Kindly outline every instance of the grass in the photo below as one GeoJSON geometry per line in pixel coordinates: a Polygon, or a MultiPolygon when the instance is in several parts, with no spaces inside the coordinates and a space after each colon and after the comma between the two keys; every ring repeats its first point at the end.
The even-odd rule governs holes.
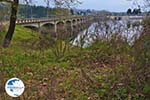
{"type": "MultiPolygon", "coordinates": [[[[83,49],[75,47],[72,47],[64,41],[58,41],[50,48],[45,48],[44,44],[39,46],[40,41],[39,37],[39,33],[35,32],[17,25],[11,45],[11,47],[7,49],[1,48],[0,51],[0,100],[15,100],[15,98],[11,98],[5,93],[4,88],[5,82],[9,79],[13,77],[17,77],[21,79],[25,84],[26,89],[23,95],[18,99],[23,100],[72,100],[150,100],[149,95],[150,91],[149,87],[149,82],[146,77],[148,76],[149,72],[148,68],[149,52],[146,46],[142,45],[148,42],[148,36],[144,40],[136,40],[140,41],[141,45],[136,44],[134,46],[130,46],[129,44],[124,41],[117,38],[113,39],[109,41],[97,41],[92,44],[88,47],[83,49]],[[142,48],[138,52],[141,52],[146,49],[145,53],[147,58],[141,53],[137,56],[136,52],[134,50],[139,46],[142,48]],[[138,59],[141,57],[143,59],[138,59]],[[35,47],[40,46],[37,48],[35,47]]],[[[0,34],[1,41],[4,36],[5,32],[0,34]]],[[[48,40],[42,41],[42,43],[47,43],[48,40]]],[[[52,43],[46,45],[47,47],[52,43]]]]}

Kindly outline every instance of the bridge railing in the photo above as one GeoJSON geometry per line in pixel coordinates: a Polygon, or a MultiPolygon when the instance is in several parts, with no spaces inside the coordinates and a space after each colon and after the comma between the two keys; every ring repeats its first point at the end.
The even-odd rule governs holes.
{"type": "Polygon", "coordinates": [[[53,18],[43,18],[37,19],[39,18],[25,19],[17,19],[16,24],[25,24],[36,23],[41,22],[54,21],[63,20],[72,19],[85,18],[92,17],[90,16],[73,16],[69,17],[65,17],[53,18]]]}

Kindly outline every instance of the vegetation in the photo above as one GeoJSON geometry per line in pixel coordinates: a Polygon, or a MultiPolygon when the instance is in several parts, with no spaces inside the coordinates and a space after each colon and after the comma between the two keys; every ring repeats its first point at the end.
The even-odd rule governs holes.
{"type": "MultiPolygon", "coordinates": [[[[71,46],[68,41],[59,40],[48,38],[48,40],[46,36],[39,36],[39,33],[35,32],[17,25],[10,49],[0,48],[0,98],[3,100],[14,100],[14,98],[9,97],[4,90],[4,85],[7,80],[11,77],[19,77],[25,84],[26,88],[24,94],[20,98],[20,100],[61,100],[59,99],[66,100],[150,100],[150,82],[149,77],[150,69],[150,47],[149,22],[149,18],[143,23],[144,27],[144,30],[141,36],[131,45],[125,39],[119,35],[112,35],[110,39],[96,38],[91,45],[85,48],[82,48],[71,46]]],[[[6,33],[1,31],[0,38],[3,38],[6,33]]],[[[0,43],[2,46],[2,39],[0,43]]]]}
{"type": "MultiPolygon", "coordinates": [[[[88,31],[80,37],[78,46],[71,45],[70,39],[65,38],[52,38],[50,34],[46,34],[49,28],[42,29],[43,33],[39,33],[21,26],[15,26],[16,16],[18,9],[19,0],[0,0],[0,2],[4,1],[10,3],[11,7],[11,12],[10,25],[6,36],[5,36],[8,26],[2,23],[0,27],[0,100],[17,100],[11,97],[6,94],[5,89],[5,84],[7,80],[13,77],[18,77],[24,82],[25,86],[25,90],[23,95],[16,99],[22,100],[150,100],[150,56],[150,18],[148,17],[144,19],[142,23],[133,23],[127,22],[125,28],[128,35],[129,30],[139,32],[138,36],[133,36],[131,41],[128,40],[128,36],[124,36],[122,35],[124,34],[122,30],[124,27],[119,24],[117,28],[117,20],[110,20],[107,16],[111,14],[106,11],[102,11],[101,20],[97,22],[93,34],[89,35],[88,31]],[[85,47],[86,41],[90,41],[91,38],[92,40],[89,45],[85,47]],[[8,47],[11,39],[12,39],[11,46],[8,48],[2,48],[4,47],[8,47]],[[108,24],[113,23],[112,26],[108,24]],[[142,26],[142,29],[138,28],[142,26]],[[98,30],[103,30],[101,32],[98,30]],[[3,43],[3,38],[5,42],[3,43]]],[[[72,0],[53,0],[58,8],[62,7],[62,3],[66,2],[64,6],[70,6],[72,0]]],[[[49,0],[45,0],[48,6],[49,4],[49,0]]],[[[28,0],[25,0],[27,3],[28,5],[28,0]]],[[[61,31],[59,35],[63,34],[61,31]]]]}
{"type": "MultiPolygon", "coordinates": [[[[3,3],[9,3],[11,5],[10,9],[11,7],[10,16],[9,27],[6,35],[4,41],[3,46],[4,48],[8,48],[11,42],[15,28],[16,24],[18,9],[20,3],[18,2],[21,0],[0,0],[0,4],[1,3],[5,2],[3,3]]],[[[44,0],[46,3],[48,7],[50,3],[53,2],[57,8],[62,8],[60,7],[64,6],[71,7],[69,6],[74,5],[80,3],[78,0],[60,0],[62,1],[58,0],[44,0]]],[[[31,3],[33,1],[31,0],[24,0],[26,3],[27,4],[31,3]]]]}
{"type": "Polygon", "coordinates": [[[137,9],[135,7],[135,10],[134,8],[132,12],[132,9],[129,8],[127,11],[127,14],[130,15],[138,15],[142,14],[140,7],[137,9]]]}
{"type": "Polygon", "coordinates": [[[71,15],[70,10],[66,8],[48,8],[41,6],[36,6],[24,5],[20,5],[19,10],[18,17],[21,18],[39,18],[52,17],[67,16],[71,15]]]}

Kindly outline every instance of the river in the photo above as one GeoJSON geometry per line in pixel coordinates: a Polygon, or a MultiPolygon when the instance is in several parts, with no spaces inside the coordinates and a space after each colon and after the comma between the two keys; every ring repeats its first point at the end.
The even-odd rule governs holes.
{"type": "Polygon", "coordinates": [[[84,47],[84,48],[88,46],[97,38],[102,39],[100,40],[111,39],[112,35],[119,35],[123,38],[127,40],[126,41],[130,44],[132,44],[136,38],[138,38],[142,32],[143,28],[141,24],[142,21],[140,20],[111,20],[103,21],[99,20],[98,22],[95,22],[90,25],[90,27],[79,33],[77,37],[71,42],[74,46],[84,47]]]}

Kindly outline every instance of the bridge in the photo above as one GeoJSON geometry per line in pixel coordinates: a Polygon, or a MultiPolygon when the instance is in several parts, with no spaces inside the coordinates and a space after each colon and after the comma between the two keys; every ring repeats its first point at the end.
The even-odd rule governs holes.
{"type": "Polygon", "coordinates": [[[16,24],[19,25],[29,28],[30,28],[37,31],[37,30],[41,33],[51,33],[49,34],[55,37],[58,37],[60,34],[63,35],[69,34],[69,36],[72,35],[76,34],[82,30],[86,28],[90,25],[91,21],[92,23],[94,19],[94,16],[70,16],[72,17],[67,17],[53,18],[49,18],[33,19],[17,19],[16,24]]]}
{"type": "MultiPolygon", "coordinates": [[[[16,22],[17,25],[21,25],[25,27],[30,27],[39,28],[48,24],[49,24],[55,27],[55,32],[57,32],[57,25],[61,24],[60,23],[65,25],[70,24],[71,24],[72,27],[74,25],[86,23],[93,20],[94,18],[94,16],[78,16],[76,17],[66,17],[54,18],[50,18],[34,19],[18,19],[16,22]]],[[[145,17],[143,16],[108,16],[112,19],[121,20],[121,19],[126,20],[141,20],[145,17]]]]}
{"type": "MultiPolygon", "coordinates": [[[[58,32],[61,31],[60,34],[63,33],[64,35],[66,31],[70,31],[67,33],[72,34],[71,32],[74,32],[76,34],[82,30],[86,28],[88,28],[89,25],[97,19],[100,20],[101,17],[97,16],[94,16],[91,15],[87,16],[75,16],[67,17],[53,18],[49,18],[33,19],[18,19],[16,22],[17,25],[21,25],[25,27],[37,30],[40,32],[43,31],[40,29],[45,28],[47,28],[44,30],[48,30],[50,31],[46,33],[50,33],[49,32],[55,36],[58,36],[58,32]]],[[[109,16],[109,18],[117,20],[135,20],[140,21],[145,17],[143,16],[109,16]]]]}
{"type": "Polygon", "coordinates": [[[49,26],[54,27],[54,31],[57,32],[58,28],[57,27],[61,24],[64,26],[70,25],[70,26],[73,30],[73,26],[79,25],[80,24],[84,24],[89,22],[93,20],[95,18],[92,16],[78,16],[76,17],[66,17],[54,18],[50,18],[34,19],[18,19],[16,22],[17,25],[21,25],[25,27],[34,28],[38,28],[38,29],[45,26],[49,26]]]}
{"type": "Polygon", "coordinates": [[[133,21],[131,20],[136,21],[142,21],[143,20],[145,16],[110,16],[111,19],[122,20],[126,20],[133,21]]]}

